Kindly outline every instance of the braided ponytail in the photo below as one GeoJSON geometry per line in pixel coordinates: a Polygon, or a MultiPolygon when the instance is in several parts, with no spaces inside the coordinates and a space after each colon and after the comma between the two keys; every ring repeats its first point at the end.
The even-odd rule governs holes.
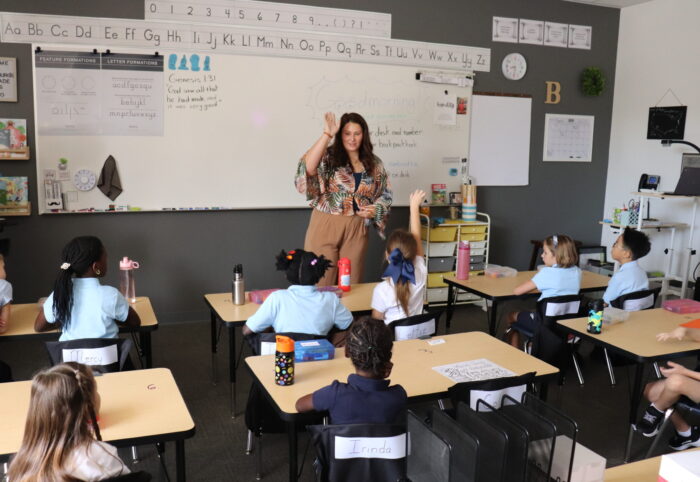
{"type": "Polygon", "coordinates": [[[346,350],[354,365],[357,369],[369,372],[378,378],[384,378],[390,363],[392,354],[393,340],[391,330],[383,321],[374,319],[369,316],[364,316],[357,320],[352,326],[346,342],[346,350]]]}

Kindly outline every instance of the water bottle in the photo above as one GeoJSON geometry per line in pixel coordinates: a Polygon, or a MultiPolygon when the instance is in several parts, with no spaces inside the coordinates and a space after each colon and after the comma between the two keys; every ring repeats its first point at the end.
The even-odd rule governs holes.
{"type": "Polygon", "coordinates": [[[276,340],[275,365],[275,383],[278,385],[285,386],[292,385],[294,381],[295,345],[292,339],[288,337],[277,335],[276,340]]]}
{"type": "Polygon", "coordinates": [[[351,291],[351,264],[350,259],[346,258],[340,258],[337,263],[338,271],[338,288],[345,292],[351,291]]]}
{"type": "Polygon", "coordinates": [[[236,264],[233,270],[232,291],[232,300],[235,305],[241,305],[245,304],[245,290],[244,285],[242,264],[236,264]]]}
{"type": "Polygon", "coordinates": [[[589,304],[589,312],[587,328],[587,332],[594,334],[601,334],[604,306],[604,302],[600,299],[593,301],[589,304]]]}
{"type": "Polygon", "coordinates": [[[457,265],[457,273],[456,278],[460,280],[469,280],[470,264],[470,246],[469,241],[460,241],[458,250],[457,265]]]}
{"type": "Polygon", "coordinates": [[[136,301],[135,289],[134,270],[139,268],[141,266],[138,262],[131,260],[126,256],[119,262],[120,272],[120,286],[119,290],[129,303],[135,303],[136,301]]]}

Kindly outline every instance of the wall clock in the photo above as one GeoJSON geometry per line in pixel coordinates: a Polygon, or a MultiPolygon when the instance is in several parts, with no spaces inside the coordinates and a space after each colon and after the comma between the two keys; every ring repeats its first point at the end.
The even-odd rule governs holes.
{"type": "Polygon", "coordinates": [[[502,64],[502,72],[505,77],[510,80],[520,80],[525,76],[527,69],[527,62],[523,55],[519,53],[510,53],[504,57],[502,64]]]}
{"type": "Polygon", "coordinates": [[[73,183],[76,188],[81,191],[88,191],[94,188],[96,183],[96,175],[93,171],[86,169],[82,169],[77,171],[74,175],[73,179],[73,183]]]}

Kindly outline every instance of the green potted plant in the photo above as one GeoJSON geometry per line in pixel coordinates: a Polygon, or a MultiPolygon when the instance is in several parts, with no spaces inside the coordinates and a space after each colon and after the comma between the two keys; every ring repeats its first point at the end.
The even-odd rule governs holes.
{"type": "Polygon", "coordinates": [[[588,67],[582,72],[581,81],[581,87],[584,94],[588,96],[598,96],[603,92],[605,85],[605,78],[601,70],[596,67],[588,67]]]}

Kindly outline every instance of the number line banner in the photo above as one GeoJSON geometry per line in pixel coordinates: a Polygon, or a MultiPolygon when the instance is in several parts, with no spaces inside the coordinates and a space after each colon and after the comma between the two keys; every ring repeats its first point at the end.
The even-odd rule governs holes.
{"type": "Polygon", "coordinates": [[[300,30],[369,36],[387,38],[391,38],[391,14],[342,9],[246,0],[148,0],[143,3],[145,20],[161,20],[245,26],[277,29],[300,30]]]}
{"type": "Polygon", "coordinates": [[[215,26],[173,22],[130,20],[9,13],[2,12],[0,16],[0,41],[10,43],[40,43],[81,45],[113,47],[134,47],[250,55],[271,56],[400,65],[462,71],[476,71],[489,72],[491,49],[401,40],[296,31],[288,31],[232,26],[215,26]]]}

